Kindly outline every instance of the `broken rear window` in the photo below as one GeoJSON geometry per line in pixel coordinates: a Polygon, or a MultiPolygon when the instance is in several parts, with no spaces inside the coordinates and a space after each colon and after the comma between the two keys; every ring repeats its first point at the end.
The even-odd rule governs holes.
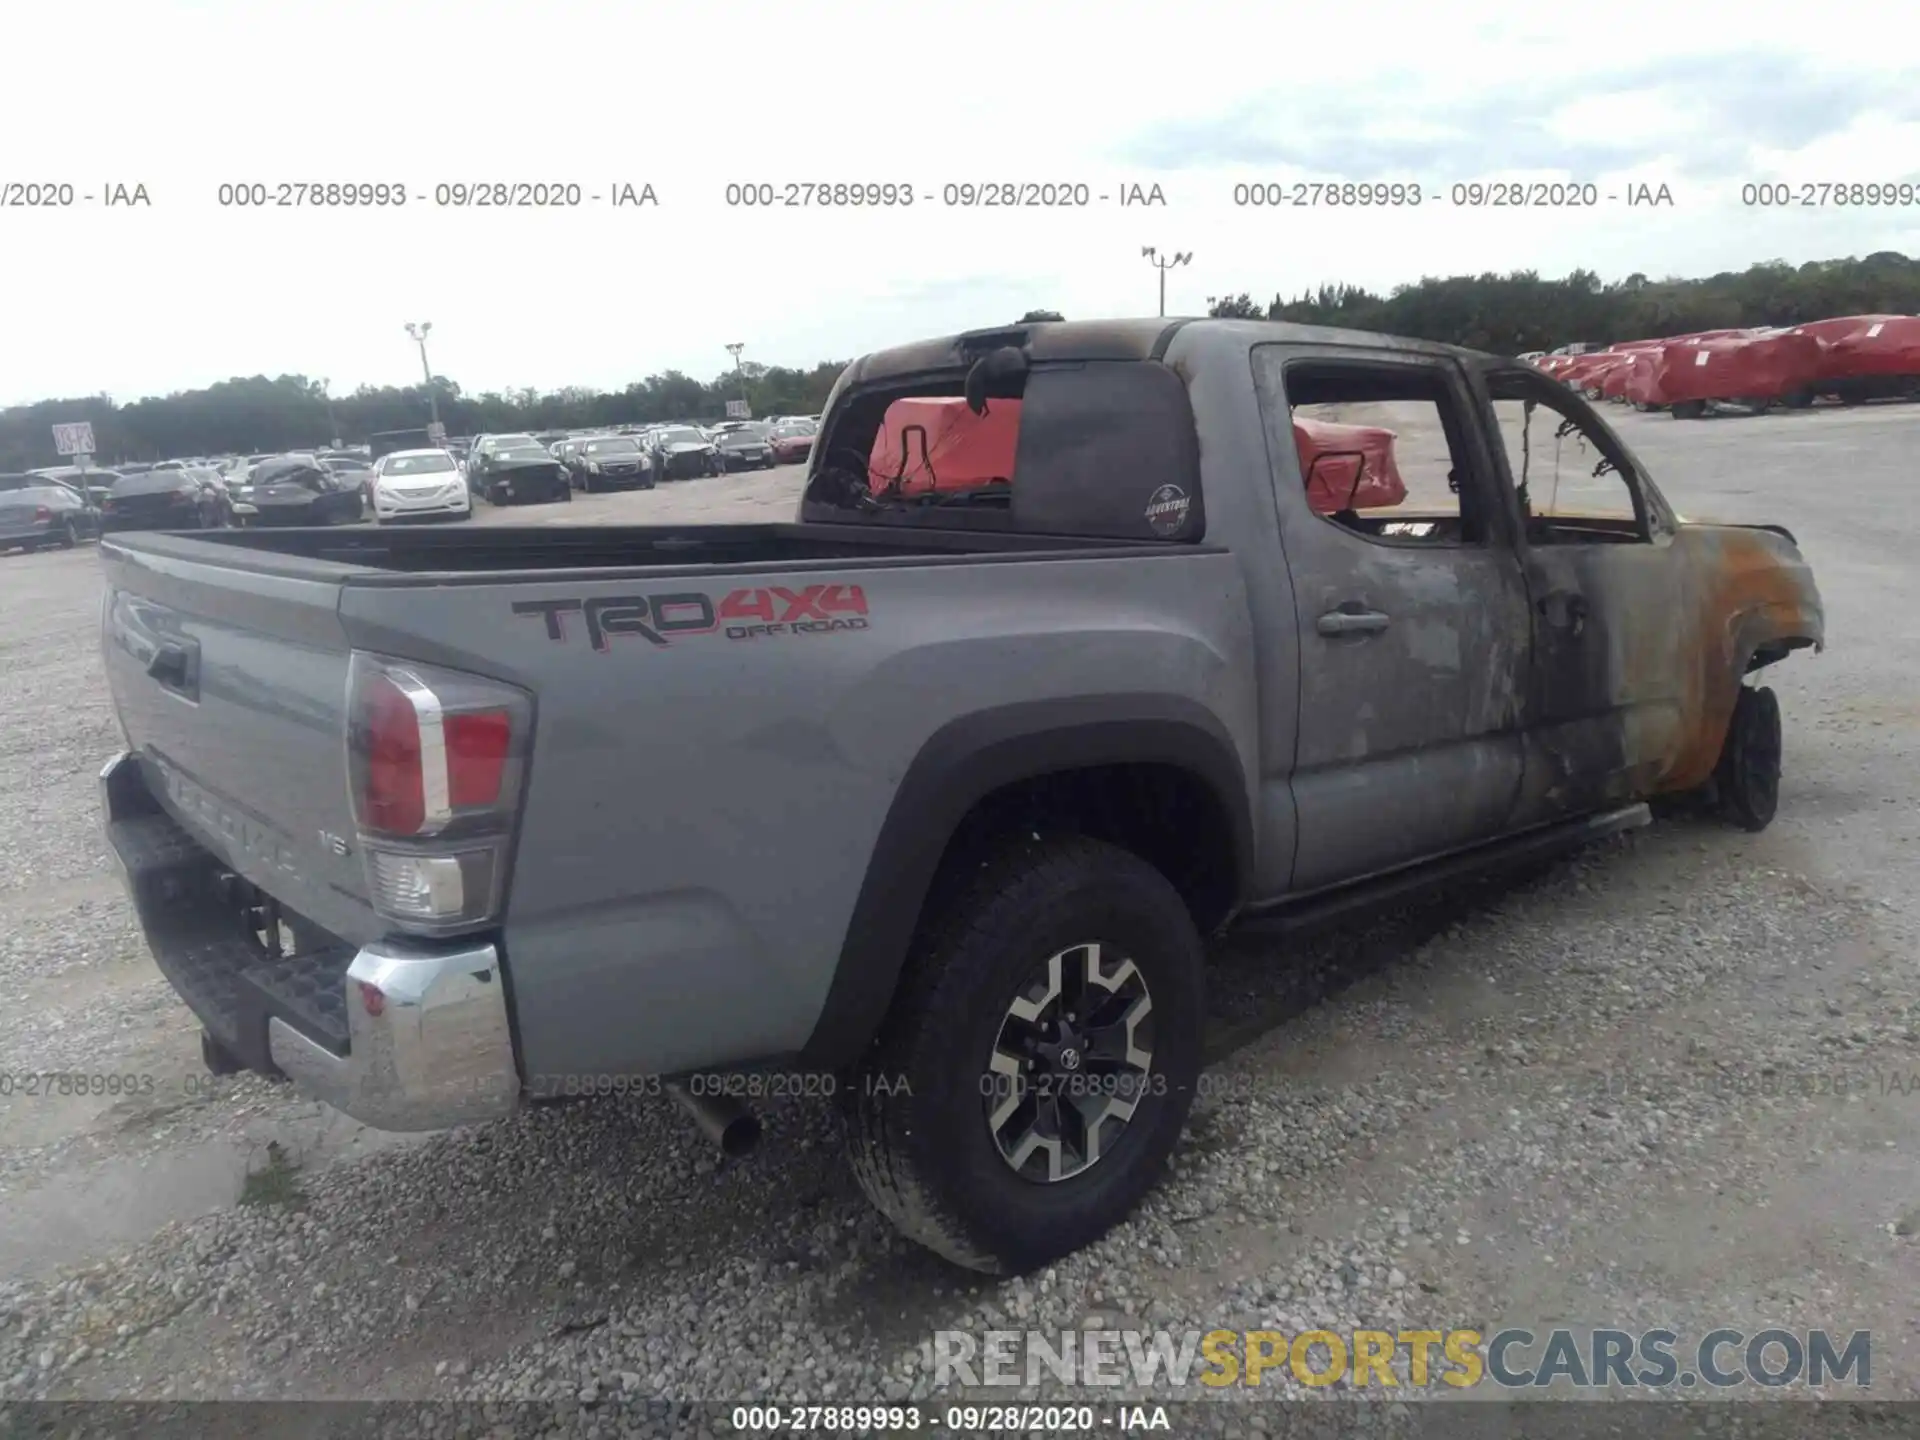
{"type": "Polygon", "coordinates": [[[852,394],[837,406],[816,441],[817,466],[807,489],[802,518],[816,521],[902,524],[1136,540],[1195,541],[1204,534],[1194,423],[1182,380],[1157,362],[1123,361],[1037,366],[992,393],[969,403],[961,376],[852,394]]]}

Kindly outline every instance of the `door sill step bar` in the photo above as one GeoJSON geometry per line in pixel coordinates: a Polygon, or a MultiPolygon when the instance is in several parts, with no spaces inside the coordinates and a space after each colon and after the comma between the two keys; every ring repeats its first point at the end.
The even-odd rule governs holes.
{"type": "Polygon", "coordinates": [[[1236,935],[1294,935],[1334,923],[1359,910],[1409,900],[1452,880],[1481,876],[1519,862],[1537,860],[1576,850],[1603,838],[1647,826],[1652,818],[1649,806],[1642,802],[1568,821],[1554,823],[1327,890],[1282,900],[1260,910],[1244,912],[1229,932],[1236,935]]]}

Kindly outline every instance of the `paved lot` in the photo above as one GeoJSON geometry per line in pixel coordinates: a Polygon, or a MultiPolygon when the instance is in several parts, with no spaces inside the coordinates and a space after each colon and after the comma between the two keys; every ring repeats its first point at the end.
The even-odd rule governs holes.
{"type": "MultiPolygon", "coordinates": [[[[1913,1300],[1920,1277],[1920,885],[1920,585],[1915,406],[1692,422],[1625,414],[1617,421],[1686,514],[1786,522],[1814,561],[1829,605],[1831,648],[1776,670],[1789,735],[1780,819],[1763,835],[1668,821],[1507,888],[1478,890],[1282,949],[1228,948],[1211,978],[1218,1065],[1172,1175],[1137,1218],[1101,1245],[1027,1281],[984,1285],[902,1245],[867,1209],[843,1171],[825,1106],[773,1108],[760,1154],[723,1163],[664,1100],[549,1109],[479,1130],[405,1141],[374,1135],[258,1079],[200,1083],[194,1028],[151,968],[96,837],[93,774],[117,739],[94,651],[100,583],[89,553],[0,557],[0,662],[7,676],[0,763],[0,1072],[105,1071],[153,1078],[131,1097],[0,1099],[0,1395],[537,1397],[590,1405],[623,1395],[859,1401],[927,1394],[926,1345],[933,1330],[1127,1323],[1169,1328],[1569,1325],[1871,1329],[1874,1396],[1920,1397],[1913,1300]]],[[[789,512],[796,471],[487,514],[479,522],[762,518],[789,512]]]]}

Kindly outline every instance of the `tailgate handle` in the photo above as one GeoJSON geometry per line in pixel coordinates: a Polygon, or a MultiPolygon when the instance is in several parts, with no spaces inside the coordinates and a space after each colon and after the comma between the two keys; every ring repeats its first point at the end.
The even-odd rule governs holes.
{"type": "Polygon", "coordinates": [[[195,652],[176,642],[161,642],[146,667],[147,674],[162,686],[190,696],[197,691],[197,669],[195,652]]]}

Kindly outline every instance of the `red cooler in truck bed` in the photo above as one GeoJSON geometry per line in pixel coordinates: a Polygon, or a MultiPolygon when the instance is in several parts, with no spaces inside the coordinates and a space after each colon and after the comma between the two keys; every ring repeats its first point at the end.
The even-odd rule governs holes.
{"type": "Polygon", "coordinates": [[[1397,506],[1407,499],[1406,488],[1393,454],[1394,431],[1383,428],[1305,419],[1295,415],[1292,425],[1311,509],[1327,515],[1348,508],[1362,510],[1397,506]]]}
{"type": "Polygon", "coordinates": [[[985,416],[974,415],[962,398],[907,398],[890,404],[870,454],[869,479],[873,491],[912,496],[970,490],[1013,479],[1021,401],[992,399],[985,416]]]}

